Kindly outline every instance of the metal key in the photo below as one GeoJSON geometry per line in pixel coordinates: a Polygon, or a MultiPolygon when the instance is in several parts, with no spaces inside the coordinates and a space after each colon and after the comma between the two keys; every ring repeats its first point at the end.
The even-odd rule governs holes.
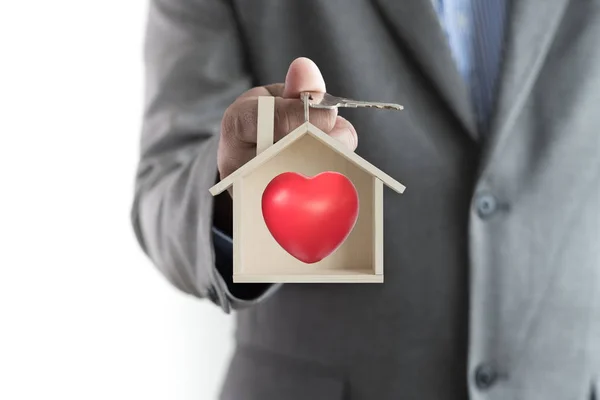
{"type": "Polygon", "coordinates": [[[313,108],[322,109],[332,109],[340,107],[356,108],[363,107],[396,110],[402,110],[403,106],[398,104],[377,102],[358,101],[340,97],[333,96],[327,93],[317,92],[302,92],[301,97],[303,101],[313,108]]]}
{"type": "Polygon", "coordinates": [[[321,92],[310,92],[301,92],[300,96],[304,106],[304,114],[305,122],[309,122],[309,108],[326,109],[334,109],[340,107],[356,108],[363,107],[394,110],[403,110],[403,106],[398,104],[391,103],[373,102],[359,101],[333,96],[327,93],[321,92]]]}

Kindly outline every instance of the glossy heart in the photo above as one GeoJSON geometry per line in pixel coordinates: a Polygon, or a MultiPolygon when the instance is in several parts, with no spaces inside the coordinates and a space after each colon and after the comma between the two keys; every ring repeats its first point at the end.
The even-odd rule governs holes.
{"type": "Polygon", "coordinates": [[[262,198],[262,212],[266,225],[277,243],[291,255],[304,263],[315,263],[332,254],[344,241],[349,235],[357,221],[359,209],[359,200],[357,190],[349,179],[337,172],[323,172],[311,178],[297,173],[287,172],[275,177],[264,190],[262,198]]]}

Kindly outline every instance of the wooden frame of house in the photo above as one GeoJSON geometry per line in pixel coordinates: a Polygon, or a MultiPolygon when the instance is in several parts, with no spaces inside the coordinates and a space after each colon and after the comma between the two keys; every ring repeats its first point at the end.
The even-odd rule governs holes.
{"type": "Polygon", "coordinates": [[[399,194],[404,192],[404,186],[310,123],[306,122],[273,144],[274,116],[274,97],[258,97],[257,156],[210,189],[210,193],[215,196],[233,186],[233,282],[306,283],[328,282],[349,283],[367,282],[378,283],[383,282],[383,243],[384,223],[383,206],[384,184],[399,194]],[[334,253],[314,264],[306,264],[289,255],[275,240],[270,233],[262,216],[261,199],[263,191],[273,178],[284,172],[297,172],[311,177],[325,171],[334,171],[344,174],[354,185],[359,195],[360,209],[357,221],[350,235],[334,253]]]}

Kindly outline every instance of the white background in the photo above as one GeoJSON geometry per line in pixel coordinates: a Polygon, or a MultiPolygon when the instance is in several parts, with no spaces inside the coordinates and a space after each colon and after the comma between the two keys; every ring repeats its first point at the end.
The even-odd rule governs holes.
{"type": "Polygon", "coordinates": [[[67,0],[0,1],[0,400],[36,399],[87,400],[130,399],[159,400],[215,399],[231,352],[232,319],[214,306],[179,293],[164,280],[139,249],[129,222],[140,127],[143,86],[142,46],[146,13],[146,0],[111,0],[95,1],[67,0]]]}

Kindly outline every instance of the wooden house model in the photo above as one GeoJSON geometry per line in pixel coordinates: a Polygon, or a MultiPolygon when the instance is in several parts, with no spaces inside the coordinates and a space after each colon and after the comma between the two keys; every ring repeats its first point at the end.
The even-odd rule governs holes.
{"type": "Polygon", "coordinates": [[[383,205],[384,184],[399,194],[404,192],[404,186],[307,121],[277,142],[273,144],[274,112],[274,97],[258,97],[257,156],[211,188],[210,192],[214,197],[232,186],[233,208],[233,282],[311,283],[326,282],[349,283],[366,282],[383,283],[383,226],[384,222],[383,205]],[[350,180],[356,189],[360,206],[354,227],[340,246],[332,253],[318,262],[305,263],[289,254],[275,239],[266,225],[261,206],[261,199],[266,187],[277,176],[286,172],[295,172],[311,178],[326,171],[341,173],[350,180]]]}

